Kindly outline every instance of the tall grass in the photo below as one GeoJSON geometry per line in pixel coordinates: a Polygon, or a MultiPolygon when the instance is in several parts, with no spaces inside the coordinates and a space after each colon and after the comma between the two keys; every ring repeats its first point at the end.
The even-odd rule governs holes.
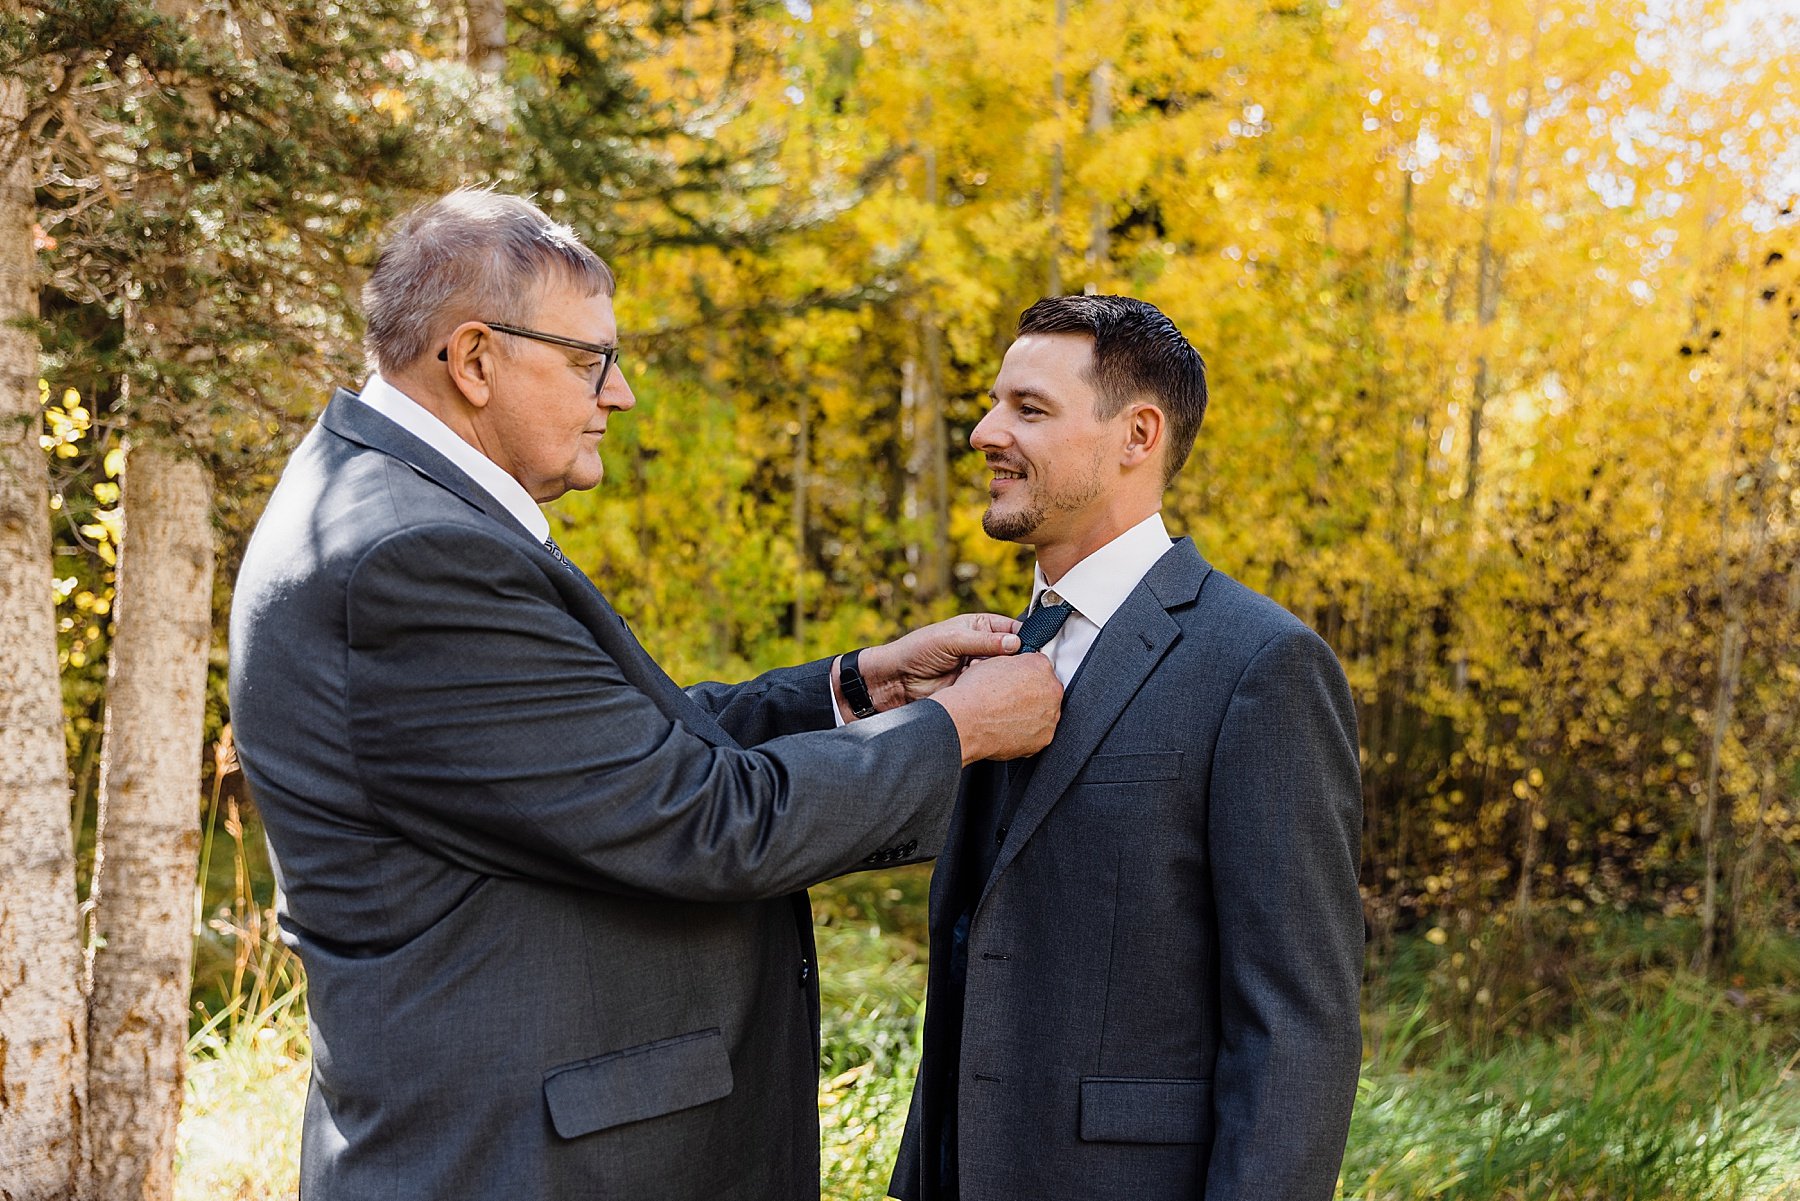
{"type": "Polygon", "coordinates": [[[874,1201],[885,1196],[903,1130],[919,1058],[927,939],[923,924],[928,875],[924,868],[851,876],[817,892],[816,929],[821,976],[822,1080],[821,1090],[822,1194],[833,1201],[874,1201]]]}
{"type": "Polygon", "coordinates": [[[308,1075],[308,1049],[300,993],[287,994],[277,1006],[261,1008],[191,1039],[186,1097],[179,1134],[176,1186],[176,1201],[287,1201],[297,1196],[299,1133],[308,1075]]]}
{"type": "Polygon", "coordinates": [[[304,1005],[304,978],[297,958],[280,940],[272,905],[259,899],[256,883],[261,856],[260,836],[248,831],[236,799],[215,789],[203,833],[201,885],[196,914],[196,1001],[193,1030],[189,1039],[186,1096],[178,1135],[176,1201],[271,1201],[297,1195],[299,1134],[310,1056],[304,1005]],[[222,829],[228,841],[229,873],[223,883],[223,898],[208,915],[209,887],[222,819],[222,829]]]}
{"type": "Polygon", "coordinates": [[[1446,1027],[1429,1023],[1422,1008],[1385,1016],[1362,1077],[1342,1180],[1344,1195],[1373,1201],[1491,1201],[1747,1201],[1752,1198],[1800,1197],[1800,1094],[1793,1055],[1782,1058],[1776,1047],[1794,1043],[1794,1031],[1777,1032],[1734,1013],[1702,981],[1677,977],[1661,993],[1636,996],[1616,1007],[1590,1007],[1583,1018],[1555,1035],[1503,1038],[1491,1051],[1476,1053],[1463,1043],[1441,1039],[1446,1027]]]}

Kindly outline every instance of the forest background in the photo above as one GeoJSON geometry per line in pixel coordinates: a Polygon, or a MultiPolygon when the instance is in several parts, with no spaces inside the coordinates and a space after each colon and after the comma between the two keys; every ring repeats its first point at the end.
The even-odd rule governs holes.
{"type": "MultiPolygon", "coordinates": [[[[0,676],[0,1197],[290,1196],[306,1058],[303,976],[274,935],[270,869],[230,751],[223,670],[231,578],[263,498],[332,386],[361,380],[356,297],[383,224],[415,202],[468,182],[533,194],[620,270],[618,313],[637,408],[610,431],[605,485],[554,506],[555,533],[678,679],[728,678],[869,642],[958,610],[1019,608],[1030,558],[981,534],[981,460],[966,444],[1018,312],[1040,295],[1081,290],[1138,295],[1167,311],[1208,359],[1214,405],[1164,512],[1218,567],[1288,605],[1336,648],[1359,701],[1366,811],[1362,887],[1370,927],[1367,1061],[1342,1189],[1363,1198],[1800,1196],[1800,245],[1800,11],[1788,0],[897,0],[410,3],[384,0],[6,0],[0,7],[0,676]]],[[[817,891],[826,1003],[826,1195],[880,1196],[917,1054],[924,872],[857,875],[817,891]]]]}

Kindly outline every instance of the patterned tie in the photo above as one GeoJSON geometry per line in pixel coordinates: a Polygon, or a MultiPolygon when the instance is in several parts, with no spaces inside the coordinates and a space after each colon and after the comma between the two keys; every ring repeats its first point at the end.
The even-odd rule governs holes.
{"type": "Polygon", "coordinates": [[[564,568],[572,572],[576,571],[575,567],[565,556],[552,537],[546,537],[543,544],[546,548],[564,568]]]}
{"type": "Polygon", "coordinates": [[[1039,607],[1026,618],[1018,632],[1021,642],[1020,654],[1039,651],[1054,637],[1074,609],[1071,604],[1063,600],[1053,590],[1046,590],[1039,607]]]}

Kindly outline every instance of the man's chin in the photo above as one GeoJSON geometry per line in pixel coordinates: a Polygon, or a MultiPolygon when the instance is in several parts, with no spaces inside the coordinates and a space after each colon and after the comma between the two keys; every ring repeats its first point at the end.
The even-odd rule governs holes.
{"type": "Polygon", "coordinates": [[[1001,511],[992,502],[982,516],[982,529],[993,540],[1016,542],[1027,542],[1041,522],[1041,516],[1033,510],[1017,511],[1001,511]]]}
{"type": "Polygon", "coordinates": [[[575,463],[565,476],[565,491],[584,491],[593,489],[601,483],[604,475],[604,465],[596,458],[591,464],[575,463]]]}

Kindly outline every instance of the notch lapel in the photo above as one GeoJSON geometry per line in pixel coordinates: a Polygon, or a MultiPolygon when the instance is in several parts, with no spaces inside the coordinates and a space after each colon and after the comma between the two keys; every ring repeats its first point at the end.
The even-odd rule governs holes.
{"type": "Polygon", "coordinates": [[[983,904],[998,880],[1079,773],[1122,712],[1183,633],[1180,625],[1167,610],[1193,602],[1210,568],[1187,537],[1179,539],[1151,569],[1101,631],[1064,697],[1062,719],[1051,743],[1042,753],[1016,810],[980,900],[983,904]]]}
{"type": "Polygon", "coordinates": [[[357,398],[355,394],[341,388],[336,390],[320,423],[331,432],[347,440],[395,458],[536,546],[541,546],[502,503],[431,446],[357,398]]]}

